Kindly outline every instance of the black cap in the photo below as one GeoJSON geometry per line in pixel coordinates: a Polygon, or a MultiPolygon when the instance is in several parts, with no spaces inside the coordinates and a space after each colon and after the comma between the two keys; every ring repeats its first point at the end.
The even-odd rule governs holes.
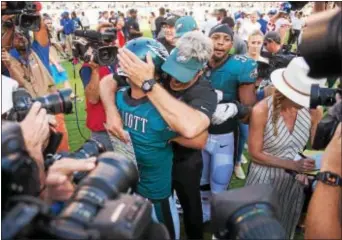
{"type": "Polygon", "coordinates": [[[273,41],[279,44],[281,44],[281,38],[279,33],[274,31],[272,31],[268,32],[265,36],[264,39],[269,41],[273,41]]]}
{"type": "Polygon", "coordinates": [[[177,20],[178,20],[179,16],[174,15],[172,16],[171,16],[167,18],[163,21],[162,20],[162,24],[166,24],[166,25],[174,27],[177,20]]]}

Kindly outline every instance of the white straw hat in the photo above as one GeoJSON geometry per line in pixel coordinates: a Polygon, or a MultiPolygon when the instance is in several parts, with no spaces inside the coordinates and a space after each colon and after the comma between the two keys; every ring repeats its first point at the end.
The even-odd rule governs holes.
{"type": "Polygon", "coordinates": [[[310,105],[310,95],[311,85],[315,84],[319,84],[323,88],[326,82],[326,78],[322,79],[314,79],[307,76],[310,69],[303,57],[296,57],[290,62],[286,68],[277,69],[271,73],[271,80],[275,88],[285,96],[289,99],[298,104],[309,109],[310,105]]]}

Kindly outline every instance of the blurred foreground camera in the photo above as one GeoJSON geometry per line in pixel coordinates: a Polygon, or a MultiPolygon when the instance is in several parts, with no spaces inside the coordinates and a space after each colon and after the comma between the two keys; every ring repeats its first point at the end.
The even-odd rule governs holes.
{"type": "MultiPolygon", "coordinates": [[[[47,169],[56,161],[61,159],[65,157],[69,158],[80,159],[86,159],[92,157],[96,157],[105,152],[106,150],[104,146],[100,142],[90,139],[89,139],[76,151],[72,153],[66,152],[61,152],[54,154],[47,154],[45,162],[45,168],[47,169]]],[[[75,171],[73,180],[76,184],[77,183],[87,175],[87,173],[77,172],[76,173],[75,171]]]]}
{"type": "Polygon", "coordinates": [[[338,94],[342,96],[342,89],[322,88],[318,85],[320,84],[314,84],[311,86],[310,99],[310,108],[314,109],[318,106],[320,105],[327,106],[333,106],[336,102],[336,95],[338,94]]]}
{"type": "Polygon", "coordinates": [[[311,148],[318,150],[322,150],[326,148],[333,136],[336,130],[339,123],[342,122],[342,101],[336,103],[336,97],[338,93],[342,97],[342,89],[321,88],[318,84],[311,85],[310,104],[310,108],[314,109],[319,105],[331,107],[332,106],[329,110],[327,115],[320,121],[317,127],[314,140],[311,148]]]}
{"type": "Polygon", "coordinates": [[[14,92],[13,93],[13,107],[6,118],[7,120],[16,121],[21,121],[24,119],[34,102],[38,101],[42,104],[42,108],[46,109],[47,113],[52,114],[60,114],[58,113],[70,114],[72,111],[72,102],[70,97],[72,90],[70,89],[64,89],[60,90],[56,93],[36,98],[32,98],[30,94],[25,89],[21,88],[14,92]]]}
{"type": "Polygon", "coordinates": [[[75,30],[75,36],[81,38],[73,41],[73,56],[80,59],[85,62],[89,62],[91,56],[87,52],[89,48],[92,48],[92,53],[94,57],[94,62],[102,66],[108,66],[114,63],[117,53],[117,46],[105,46],[116,40],[116,29],[107,29],[104,33],[100,33],[96,31],[90,30],[75,30]]]}
{"type": "Polygon", "coordinates": [[[335,76],[342,74],[342,28],[341,24],[342,20],[342,13],[340,7],[335,9],[314,14],[307,20],[305,29],[303,33],[302,41],[299,47],[301,55],[304,57],[310,68],[309,76],[315,78],[319,78],[335,76]]]}
{"type": "Polygon", "coordinates": [[[212,219],[212,227],[216,238],[221,239],[285,239],[285,232],[278,220],[280,216],[277,212],[279,208],[277,194],[270,185],[261,185],[247,186],[239,189],[235,189],[220,193],[213,196],[213,200],[211,205],[212,219]]]}
{"type": "MultiPolygon", "coordinates": [[[[97,167],[86,176],[79,184],[75,192],[57,217],[53,214],[48,206],[38,199],[31,196],[19,194],[8,199],[3,210],[2,221],[2,239],[25,238],[72,239],[161,239],[169,239],[169,235],[165,227],[160,224],[153,223],[151,218],[152,210],[152,206],[150,202],[139,196],[129,195],[127,193],[134,189],[138,181],[138,172],[135,163],[121,155],[111,152],[106,152],[97,157],[97,167]]],[[[26,176],[30,179],[31,175],[26,176]]]]}
{"type": "Polygon", "coordinates": [[[39,31],[41,19],[39,14],[35,13],[37,12],[37,5],[33,2],[26,2],[8,1],[7,4],[7,9],[1,11],[2,15],[16,15],[15,20],[14,22],[16,26],[19,26],[22,30],[27,31],[31,30],[32,31],[39,31]]]}
{"type": "Polygon", "coordinates": [[[34,160],[30,158],[25,146],[25,142],[23,138],[21,128],[18,123],[14,122],[3,121],[2,125],[1,154],[2,161],[1,162],[2,184],[1,188],[2,198],[2,209],[9,198],[15,195],[20,194],[35,196],[38,196],[40,189],[38,166],[34,160]]]}

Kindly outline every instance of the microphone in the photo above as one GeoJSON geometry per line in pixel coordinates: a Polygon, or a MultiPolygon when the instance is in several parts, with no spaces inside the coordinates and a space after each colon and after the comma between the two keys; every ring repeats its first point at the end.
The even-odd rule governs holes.
{"type": "Polygon", "coordinates": [[[74,32],[75,36],[79,37],[83,37],[91,41],[100,41],[102,38],[101,33],[98,32],[93,30],[77,30],[74,32]]]}

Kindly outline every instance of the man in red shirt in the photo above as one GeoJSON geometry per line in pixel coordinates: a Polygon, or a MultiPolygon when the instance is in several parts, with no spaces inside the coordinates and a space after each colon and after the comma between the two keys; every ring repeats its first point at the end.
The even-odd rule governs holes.
{"type": "Polygon", "coordinates": [[[120,48],[124,46],[126,41],[125,38],[123,30],[124,25],[125,27],[125,22],[123,17],[119,16],[116,21],[115,23],[115,27],[117,31],[117,36],[116,45],[120,48]]]}
{"type": "MultiPolygon", "coordinates": [[[[86,102],[86,111],[87,115],[86,120],[86,124],[87,128],[91,130],[91,138],[103,144],[108,151],[113,150],[109,137],[103,124],[106,122],[106,116],[105,111],[100,98],[99,91],[99,84],[102,78],[107,75],[113,72],[111,66],[100,66],[92,61],[88,63],[84,63],[81,68],[79,73],[84,86],[86,102]]],[[[104,24],[99,26],[98,31],[103,33],[109,26],[104,24]]]]}

